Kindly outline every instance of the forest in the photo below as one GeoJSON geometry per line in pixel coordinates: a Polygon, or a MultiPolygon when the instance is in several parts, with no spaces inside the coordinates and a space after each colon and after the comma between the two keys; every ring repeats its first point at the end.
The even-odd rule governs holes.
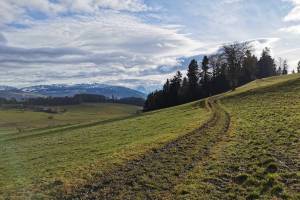
{"type": "MultiPolygon", "coordinates": [[[[174,106],[201,99],[228,91],[250,82],[257,79],[288,74],[288,63],[286,59],[279,58],[277,62],[272,56],[270,49],[266,47],[262,52],[260,58],[259,58],[253,54],[253,47],[248,42],[236,43],[225,45],[215,54],[208,56],[204,56],[202,62],[198,63],[195,59],[190,62],[185,78],[179,70],[172,79],[167,79],[162,90],[158,90],[151,93],[148,96],[144,106],[144,111],[149,111],[174,106]]],[[[297,67],[297,73],[300,73],[300,60],[297,67]]],[[[294,70],[292,73],[296,73],[294,70]]]]}

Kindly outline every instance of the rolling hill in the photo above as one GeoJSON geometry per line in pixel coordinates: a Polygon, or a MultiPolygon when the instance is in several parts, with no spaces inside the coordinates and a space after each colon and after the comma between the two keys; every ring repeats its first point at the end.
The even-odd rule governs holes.
{"type": "Polygon", "coordinates": [[[20,88],[21,89],[5,86],[0,86],[0,98],[5,98],[9,99],[11,98],[22,99],[40,97],[63,97],[67,96],[71,97],[77,94],[89,94],[102,95],[110,98],[113,96],[116,98],[123,98],[130,97],[145,98],[146,95],[144,93],[131,89],[124,87],[118,86],[114,86],[102,84],[85,84],[65,85],[61,85],[55,84],[57,85],[42,85],[20,88]]]}
{"type": "Polygon", "coordinates": [[[300,183],[299,167],[300,135],[300,77],[298,74],[257,80],[230,92],[203,100],[175,107],[142,114],[121,120],[114,120],[104,123],[78,125],[67,128],[54,128],[47,130],[38,130],[17,135],[0,136],[1,151],[0,156],[0,194],[5,198],[20,199],[29,198],[84,199],[239,199],[299,199],[300,183]]]}

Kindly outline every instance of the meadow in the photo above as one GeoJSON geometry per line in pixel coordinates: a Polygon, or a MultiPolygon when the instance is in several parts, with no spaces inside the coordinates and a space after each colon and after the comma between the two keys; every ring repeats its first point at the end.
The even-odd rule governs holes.
{"type": "Polygon", "coordinates": [[[74,187],[79,186],[106,170],[132,159],[140,156],[150,149],[158,147],[167,142],[195,129],[208,119],[209,115],[202,101],[177,107],[139,115],[123,120],[118,119],[100,123],[79,125],[67,128],[61,127],[33,131],[18,135],[14,134],[7,136],[0,137],[0,196],[15,199],[34,198],[49,198],[60,191],[67,192],[74,187]]]}
{"type": "Polygon", "coordinates": [[[33,111],[32,109],[17,109],[0,107],[0,137],[2,133],[3,134],[29,131],[35,129],[45,129],[53,127],[63,126],[82,123],[86,122],[106,120],[118,117],[124,117],[135,114],[141,108],[136,106],[119,104],[103,103],[99,103],[97,104],[86,104],[66,106],[49,107],[59,110],[65,110],[65,112],[51,113],[33,111]]]}
{"type": "Polygon", "coordinates": [[[257,80],[230,92],[203,100],[171,108],[135,115],[95,122],[86,122],[68,126],[38,129],[20,134],[8,134],[0,136],[0,197],[14,199],[45,199],[49,198],[66,199],[134,199],[241,199],[299,199],[300,183],[300,140],[300,75],[290,75],[257,80]]]}
{"type": "Polygon", "coordinates": [[[210,155],[201,162],[198,165],[185,179],[182,183],[177,186],[174,192],[178,194],[178,199],[287,199],[300,199],[300,159],[299,155],[300,149],[300,80],[299,75],[291,75],[262,80],[258,80],[238,89],[237,91],[223,95],[221,100],[222,104],[230,114],[231,118],[231,127],[227,133],[212,149],[210,155]]]}

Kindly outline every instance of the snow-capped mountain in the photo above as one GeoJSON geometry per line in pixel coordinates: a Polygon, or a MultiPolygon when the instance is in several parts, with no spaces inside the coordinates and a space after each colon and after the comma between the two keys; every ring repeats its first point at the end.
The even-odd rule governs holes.
{"type": "Polygon", "coordinates": [[[107,97],[122,98],[130,97],[145,98],[146,96],[145,94],[136,90],[131,89],[124,87],[118,86],[114,86],[102,84],[79,84],[73,85],[56,84],[52,85],[41,85],[22,88],[19,89],[17,88],[6,86],[0,86],[0,98],[4,98],[9,99],[14,98],[18,100],[31,98],[42,97],[63,97],[67,96],[71,97],[77,94],[91,94],[102,95],[107,97]]]}
{"type": "Polygon", "coordinates": [[[23,88],[22,87],[21,91],[26,92],[47,96],[56,97],[73,96],[77,94],[90,94],[103,95],[108,97],[112,97],[113,96],[116,98],[135,97],[144,98],[145,94],[141,92],[131,89],[124,87],[118,86],[114,86],[102,84],[82,84],[70,85],[56,84],[54,85],[42,85],[23,88]]]}

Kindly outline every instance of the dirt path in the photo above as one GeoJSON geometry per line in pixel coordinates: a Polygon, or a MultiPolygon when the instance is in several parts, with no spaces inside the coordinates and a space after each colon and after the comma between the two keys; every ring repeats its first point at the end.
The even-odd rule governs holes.
{"type": "Polygon", "coordinates": [[[193,169],[197,163],[207,156],[214,144],[218,142],[226,132],[230,123],[230,117],[219,105],[215,100],[208,100],[206,104],[212,113],[212,118],[197,130],[181,137],[167,144],[161,148],[150,152],[144,155],[141,159],[131,161],[124,166],[102,175],[94,184],[86,185],[83,189],[76,191],[73,195],[62,197],[65,199],[136,199],[174,199],[174,195],[170,191],[183,179],[185,175],[193,169]]]}

